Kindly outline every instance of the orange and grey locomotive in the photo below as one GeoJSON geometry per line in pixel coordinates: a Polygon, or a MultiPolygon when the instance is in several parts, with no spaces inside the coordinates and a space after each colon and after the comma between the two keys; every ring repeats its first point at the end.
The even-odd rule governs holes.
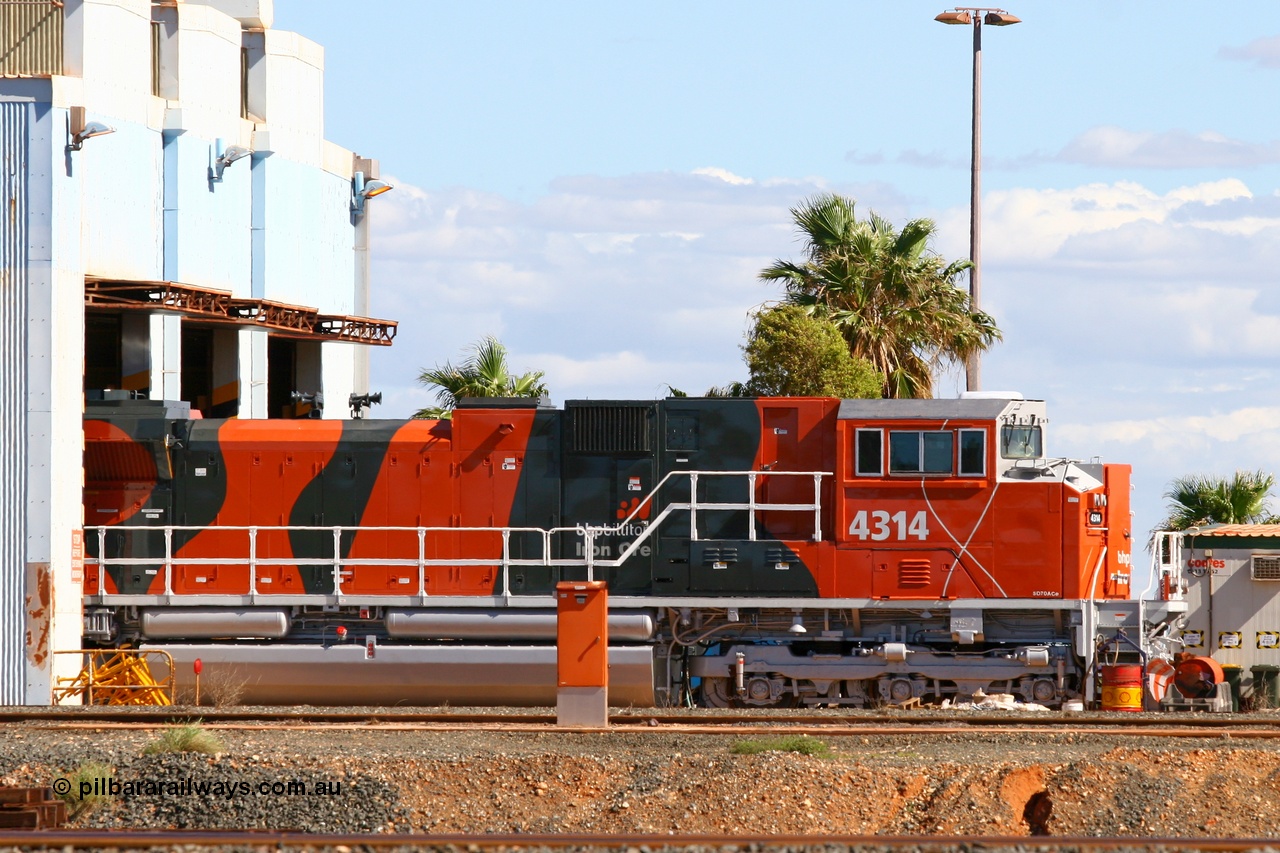
{"type": "Polygon", "coordinates": [[[1008,396],[951,400],[844,400],[821,398],[670,398],[659,401],[569,401],[560,409],[532,400],[464,400],[450,420],[219,420],[199,418],[187,405],[135,399],[90,403],[85,422],[86,643],[165,648],[186,672],[195,658],[238,673],[250,702],[550,704],[555,698],[555,583],[564,580],[604,580],[609,588],[610,701],[619,705],[864,705],[1002,692],[1053,707],[1082,694],[1096,636],[1138,621],[1130,590],[1132,544],[1128,465],[1082,463],[1047,455],[1045,403],[1008,396]]]}

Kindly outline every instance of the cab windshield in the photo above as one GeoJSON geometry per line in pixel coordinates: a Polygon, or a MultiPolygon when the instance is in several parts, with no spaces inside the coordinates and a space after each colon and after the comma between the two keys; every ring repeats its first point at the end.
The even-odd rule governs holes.
{"type": "Polygon", "coordinates": [[[1041,458],[1043,454],[1041,426],[1025,426],[1007,425],[1002,428],[1001,439],[1001,453],[1003,458],[1010,459],[1032,459],[1041,458]]]}

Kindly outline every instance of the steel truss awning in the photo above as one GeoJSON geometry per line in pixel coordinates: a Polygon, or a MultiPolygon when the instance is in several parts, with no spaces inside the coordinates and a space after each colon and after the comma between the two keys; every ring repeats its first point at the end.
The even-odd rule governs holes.
{"type": "Polygon", "coordinates": [[[397,331],[397,322],[354,316],[320,314],[316,309],[266,300],[234,297],[230,292],[171,282],[113,280],[86,276],[85,289],[86,308],[123,310],[169,311],[207,322],[264,328],[280,336],[306,340],[351,342],[390,347],[397,331]]]}

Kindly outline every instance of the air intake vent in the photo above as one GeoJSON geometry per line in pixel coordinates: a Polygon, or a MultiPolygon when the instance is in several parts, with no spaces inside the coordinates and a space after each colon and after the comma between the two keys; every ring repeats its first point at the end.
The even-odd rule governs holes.
{"type": "Polygon", "coordinates": [[[706,548],[703,555],[703,565],[715,567],[719,564],[736,563],[738,560],[738,549],[735,547],[723,547],[719,548],[706,548]]]}
{"type": "Polygon", "coordinates": [[[1262,581],[1280,581],[1280,555],[1253,555],[1252,560],[1252,579],[1262,581]]]}
{"type": "Polygon", "coordinates": [[[587,453],[642,453],[651,451],[651,443],[649,435],[649,407],[639,406],[601,406],[568,409],[571,420],[570,435],[570,448],[572,452],[587,453]]]}
{"type": "Polygon", "coordinates": [[[900,560],[898,571],[899,588],[919,588],[928,586],[931,579],[931,566],[929,560],[911,559],[900,560]]]}

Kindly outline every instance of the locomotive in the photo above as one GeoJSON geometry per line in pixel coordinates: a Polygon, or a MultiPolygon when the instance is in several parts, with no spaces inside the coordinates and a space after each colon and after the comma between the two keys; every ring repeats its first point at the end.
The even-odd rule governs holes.
{"type": "Polygon", "coordinates": [[[181,678],[196,659],[239,677],[247,702],[329,704],[554,704],[556,582],[602,579],[608,588],[609,700],[616,706],[699,704],[711,706],[873,705],[1001,692],[1055,707],[1086,692],[1093,645],[1103,629],[1133,621],[1129,465],[1079,462],[1047,455],[1045,402],[1002,393],[941,400],[674,397],[655,401],[568,401],[560,408],[531,399],[462,399],[450,420],[206,420],[184,403],[113,398],[87,403],[85,425],[85,643],[166,650],[181,678]]]}

